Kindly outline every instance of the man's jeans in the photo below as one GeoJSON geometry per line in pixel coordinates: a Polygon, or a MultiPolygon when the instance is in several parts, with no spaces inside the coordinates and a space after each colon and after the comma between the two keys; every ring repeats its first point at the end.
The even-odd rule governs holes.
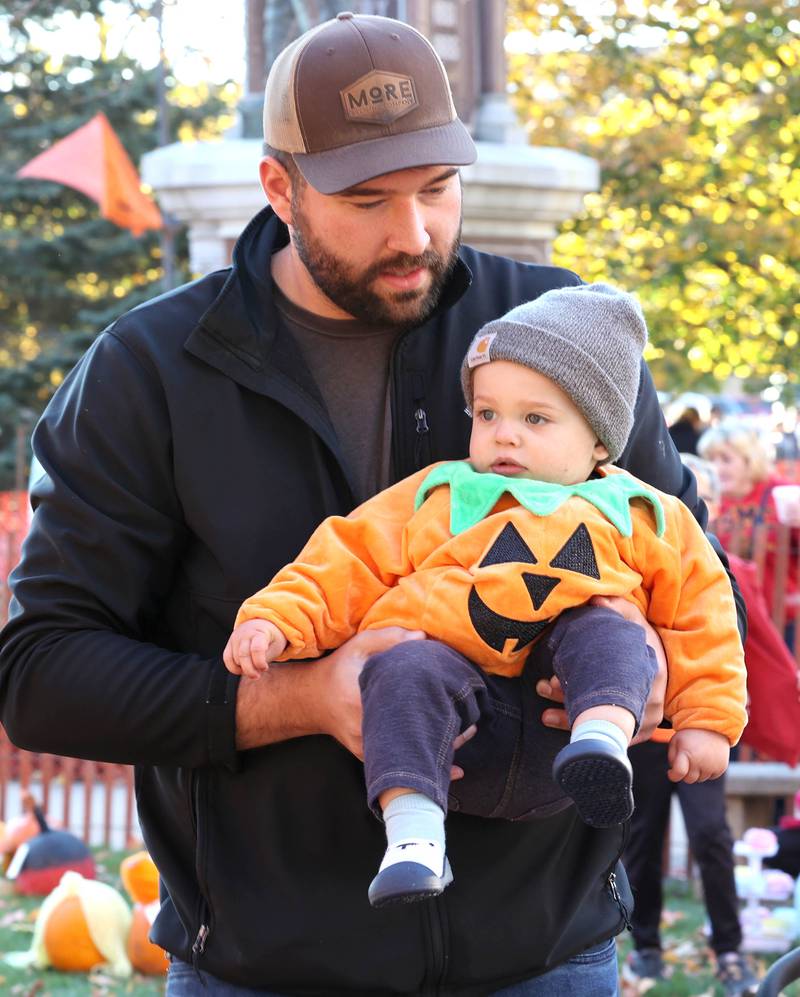
{"type": "MultiPolygon", "coordinates": [[[[489,997],[618,997],[618,977],[615,940],[611,939],[587,950],[548,973],[497,991],[489,997]]],[[[166,997],[284,997],[276,992],[240,987],[226,983],[203,972],[198,973],[188,964],[175,959],[171,964],[167,980],[166,997]]]]}

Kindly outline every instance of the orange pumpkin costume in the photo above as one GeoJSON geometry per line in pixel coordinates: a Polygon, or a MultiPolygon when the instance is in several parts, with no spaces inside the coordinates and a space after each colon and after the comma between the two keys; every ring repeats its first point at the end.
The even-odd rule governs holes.
{"type": "Polygon", "coordinates": [[[746,722],[746,675],[731,586],[720,561],[688,509],[676,497],[656,491],[615,466],[598,468],[598,478],[572,487],[476,474],[466,462],[449,462],[424,469],[362,504],[348,516],[325,519],[295,560],[241,607],[236,623],[259,617],[275,623],[289,642],[283,658],[316,657],[338,646],[360,630],[389,626],[424,630],[429,637],[444,642],[489,672],[510,677],[521,672],[533,639],[560,611],[583,604],[593,595],[622,596],[637,604],[661,636],[669,663],[665,713],[675,728],[692,727],[719,732],[735,745],[746,722]],[[485,516],[477,504],[451,531],[457,489],[470,486],[470,477],[497,481],[497,502],[479,484],[492,503],[485,516]],[[534,514],[509,492],[538,489],[544,497],[543,514],[534,514]]]}

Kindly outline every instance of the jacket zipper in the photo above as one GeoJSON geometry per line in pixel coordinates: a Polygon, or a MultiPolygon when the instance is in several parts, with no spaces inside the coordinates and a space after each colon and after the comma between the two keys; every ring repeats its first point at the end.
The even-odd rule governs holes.
{"type": "Polygon", "coordinates": [[[617,905],[623,918],[625,929],[632,932],[632,926],[629,917],[629,913],[618,891],[615,872],[611,872],[608,877],[607,883],[613,900],[617,905]]]}
{"type": "Polygon", "coordinates": [[[403,370],[401,359],[408,333],[404,333],[395,341],[390,358],[388,380],[392,422],[391,445],[391,473],[393,482],[410,474],[430,462],[430,432],[427,413],[424,406],[425,394],[425,381],[422,372],[413,370],[403,370]],[[408,433],[408,424],[409,402],[414,426],[413,445],[408,433]],[[428,460],[423,459],[423,452],[427,442],[428,460]]]}
{"type": "Polygon", "coordinates": [[[446,976],[448,964],[448,955],[446,945],[446,929],[444,907],[439,903],[433,902],[426,905],[427,936],[429,944],[428,970],[420,994],[426,996],[438,994],[446,976]]]}
{"type": "Polygon", "coordinates": [[[212,913],[207,899],[207,887],[205,875],[205,842],[201,836],[201,815],[204,809],[204,797],[207,790],[206,781],[198,770],[193,770],[192,775],[192,816],[195,834],[195,869],[199,892],[197,907],[198,932],[192,945],[192,964],[199,979],[199,960],[204,953],[211,930],[212,913]]]}
{"type": "Polygon", "coordinates": [[[414,456],[416,468],[419,469],[423,464],[430,462],[422,460],[423,449],[428,443],[427,438],[430,432],[426,411],[417,401],[414,413],[416,435],[414,451],[414,456]]]}
{"type": "Polygon", "coordinates": [[[616,872],[616,867],[622,856],[630,833],[630,824],[627,820],[623,825],[623,829],[622,840],[618,852],[609,869],[606,876],[606,885],[612,899],[619,909],[626,930],[631,931],[632,927],[630,920],[630,913],[627,908],[620,895],[617,883],[616,872]]]}

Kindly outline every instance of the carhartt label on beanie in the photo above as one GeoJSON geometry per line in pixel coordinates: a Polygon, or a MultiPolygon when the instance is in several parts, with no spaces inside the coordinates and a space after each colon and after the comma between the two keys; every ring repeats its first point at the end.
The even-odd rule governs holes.
{"type": "Polygon", "coordinates": [[[467,365],[472,368],[481,364],[491,362],[490,350],[491,344],[495,337],[495,333],[488,333],[484,335],[478,336],[474,339],[467,355],[467,365]]]}
{"type": "Polygon", "coordinates": [[[462,365],[462,385],[468,406],[472,405],[472,369],[479,364],[500,360],[515,362],[538,371],[558,384],[575,403],[608,451],[610,461],[616,460],[623,451],[633,424],[633,413],[638,391],[642,352],[647,341],[647,329],[639,301],[633,296],[602,282],[555,289],[516,307],[500,318],[486,324],[476,335],[462,365]]]}

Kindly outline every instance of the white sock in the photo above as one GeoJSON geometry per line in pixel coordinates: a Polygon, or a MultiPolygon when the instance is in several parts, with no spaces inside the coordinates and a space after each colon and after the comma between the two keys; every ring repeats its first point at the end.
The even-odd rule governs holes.
{"type": "Polygon", "coordinates": [[[383,810],[387,839],[387,851],[379,869],[404,861],[418,862],[431,868],[437,875],[441,875],[444,863],[445,844],[444,811],[431,799],[420,793],[408,793],[395,798],[383,810]]]}
{"type": "Polygon", "coordinates": [[[571,733],[570,743],[588,738],[604,741],[613,745],[623,753],[627,753],[628,739],[624,731],[618,726],[610,721],[599,719],[589,719],[574,726],[571,733]]]}

